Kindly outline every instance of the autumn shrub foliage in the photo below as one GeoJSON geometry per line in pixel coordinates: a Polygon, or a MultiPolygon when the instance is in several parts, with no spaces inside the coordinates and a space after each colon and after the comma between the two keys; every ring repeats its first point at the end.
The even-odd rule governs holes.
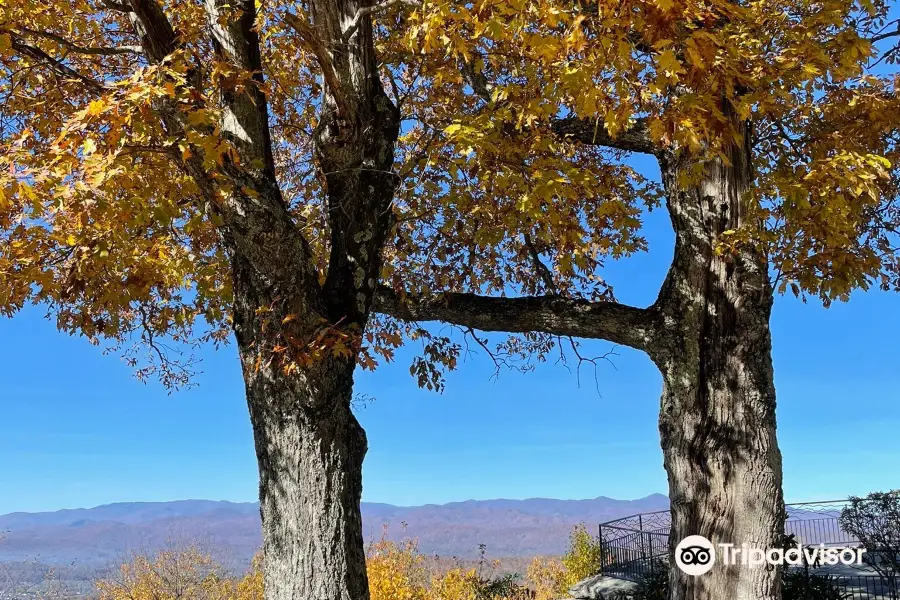
{"type": "Polygon", "coordinates": [[[576,583],[600,571],[603,559],[603,554],[600,540],[588,533],[585,525],[581,523],[575,527],[571,533],[569,543],[569,549],[562,559],[563,573],[563,588],[567,589],[576,583]]]}
{"type": "Polygon", "coordinates": [[[221,567],[207,554],[195,547],[183,549],[161,551],[155,557],[137,556],[119,568],[118,572],[97,582],[98,600],[262,600],[262,578],[259,561],[255,560],[249,572],[240,578],[227,576],[221,567]]]}
{"type": "Polygon", "coordinates": [[[534,557],[523,574],[504,572],[502,561],[490,561],[485,558],[485,547],[481,548],[480,558],[474,566],[455,565],[449,568],[442,567],[420,552],[415,541],[393,542],[384,537],[370,546],[367,559],[371,600],[407,599],[412,600],[552,600],[566,595],[566,591],[577,582],[599,572],[604,557],[599,540],[589,534],[583,523],[574,528],[570,536],[568,549],[562,557],[534,557]]]}
{"type": "MultiPolygon", "coordinates": [[[[563,596],[570,585],[599,571],[601,553],[598,542],[588,534],[584,525],[579,525],[572,532],[567,553],[561,557],[534,557],[523,574],[505,571],[501,561],[487,559],[484,546],[477,561],[442,560],[421,552],[416,540],[391,541],[385,534],[367,548],[367,566],[371,600],[553,600],[563,596]]],[[[97,600],[263,600],[262,558],[258,556],[243,576],[228,575],[208,554],[195,547],[178,550],[165,550],[152,557],[137,555],[112,575],[97,582],[97,600]]]]}

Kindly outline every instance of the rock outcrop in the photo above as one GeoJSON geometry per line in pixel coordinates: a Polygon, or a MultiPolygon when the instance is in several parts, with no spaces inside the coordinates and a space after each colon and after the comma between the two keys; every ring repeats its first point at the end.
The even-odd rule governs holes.
{"type": "Polygon", "coordinates": [[[569,595],[573,598],[579,600],[630,600],[637,586],[635,582],[606,575],[599,574],[581,581],[568,590],[569,595]]]}

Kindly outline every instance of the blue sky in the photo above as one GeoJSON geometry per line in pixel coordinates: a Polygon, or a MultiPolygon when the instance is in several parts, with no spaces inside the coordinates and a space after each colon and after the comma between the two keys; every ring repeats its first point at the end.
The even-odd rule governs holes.
{"type": "MultiPolygon", "coordinates": [[[[492,365],[484,355],[469,358],[450,378],[444,395],[419,390],[408,373],[410,352],[401,352],[394,364],[357,376],[356,390],[375,399],[358,414],[368,433],[370,449],[364,468],[364,500],[410,505],[471,499],[544,497],[585,498],[602,495],[629,499],[667,490],[656,424],[661,381],[652,363],[639,352],[619,347],[612,364],[601,364],[596,387],[591,372],[583,370],[580,379],[559,365],[545,365],[529,375],[505,372],[492,381],[492,365]]],[[[59,334],[39,309],[28,309],[12,320],[0,320],[0,512],[53,510],[123,501],[157,501],[194,498],[252,501],[257,495],[256,464],[235,347],[206,352],[198,388],[169,396],[159,385],[138,383],[126,365],[80,339],[59,334]]],[[[900,488],[900,343],[900,294],[871,292],[855,294],[850,302],[826,309],[788,297],[777,298],[772,321],[780,442],[784,457],[786,498],[790,501],[839,498],[879,489],[900,488]]],[[[608,267],[607,274],[622,301],[643,306],[653,302],[671,256],[672,236],[665,211],[648,215],[647,232],[652,252],[608,267]]],[[[598,342],[585,345],[599,355],[611,346],[598,342]]]]}

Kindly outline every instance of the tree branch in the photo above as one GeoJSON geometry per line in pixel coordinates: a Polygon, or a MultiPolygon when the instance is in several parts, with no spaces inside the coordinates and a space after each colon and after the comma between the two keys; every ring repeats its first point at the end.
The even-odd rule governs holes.
{"type": "Polygon", "coordinates": [[[612,302],[595,302],[547,296],[509,298],[499,297],[488,297],[465,293],[449,293],[426,297],[402,297],[389,287],[380,285],[373,307],[375,311],[405,321],[439,321],[486,331],[515,333],[542,332],[565,336],[600,339],[650,352],[660,332],[660,323],[657,311],[653,308],[643,309],[612,302]]]}
{"type": "Polygon", "coordinates": [[[154,0],[129,0],[131,10],[129,16],[135,29],[141,40],[142,45],[149,59],[154,62],[160,62],[177,48],[177,37],[173,28],[161,6],[154,0]]]}
{"type": "Polygon", "coordinates": [[[358,29],[361,21],[364,17],[373,15],[388,9],[396,5],[400,4],[411,7],[418,7],[420,2],[413,0],[387,0],[384,2],[368,6],[364,6],[359,8],[350,24],[344,32],[342,37],[344,42],[348,42],[353,35],[358,29]]]}
{"type": "Polygon", "coordinates": [[[530,235],[526,232],[524,235],[524,243],[528,251],[535,268],[539,276],[545,285],[548,291],[558,296],[558,291],[549,268],[543,263],[530,235]]]}
{"type": "MultiPolygon", "coordinates": [[[[295,283],[307,291],[318,291],[318,284],[309,260],[310,249],[286,208],[275,178],[266,115],[265,99],[259,87],[251,85],[241,92],[229,94],[224,102],[227,115],[222,127],[222,135],[231,139],[243,154],[240,166],[225,159],[222,171],[235,183],[234,192],[221,202],[216,195],[216,184],[204,163],[203,150],[193,147],[189,157],[177,160],[198,185],[205,209],[222,220],[222,237],[230,251],[238,254],[252,268],[272,280],[295,283]],[[254,169],[256,158],[264,164],[262,174],[254,169]],[[260,243],[265,238],[270,244],[260,243]]],[[[261,77],[258,41],[254,28],[253,0],[243,0],[235,11],[228,7],[228,20],[219,18],[225,11],[226,0],[209,0],[205,3],[217,53],[257,79],[261,77]]],[[[179,48],[181,41],[157,0],[128,0],[130,19],[149,61],[159,63],[179,48]]],[[[181,135],[185,127],[183,108],[175,107],[171,101],[164,99],[157,104],[156,111],[172,135],[181,135]]],[[[203,107],[203,101],[197,101],[196,108],[203,107]]]]}
{"type": "Polygon", "coordinates": [[[254,0],[206,0],[205,5],[207,18],[214,42],[215,51],[218,56],[246,74],[250,80],[239,90],[232,89],[228,84],[219,89],[226,110],[221,129],[238,147],[245,166],[259,160],[264,166],[264,174],[271,183],[273,195],[280,197],[276,179],[271,136],[269,128],[267,99],[261,88],[264,83],[259,34],[256,27],[256,6],[254,0]]]}
{"type": "MultiPolygon", "coordinates": [[[[343,87],[340,81],[330,54],[324,43],[307,20],[287,12],[284,17],[286,23],[300,36],[301,40],[319,64],[326,85],[337,106],[339,114],[347,119],[352,113],[350,105],[347,101],[343,87]]],[[[358,21],[355,26],[358,28],[358,21]]]]}
{"type": "Polygon", "coordinates": [[[62,76],[77,80],[85,84],[95,94],[101,94],[107,90],[101,83],[75,70],[38,48],[22,42],[17,36],[12,36],[12,48],[24,55],[47,64],[53,71],[62,76]]]}
{"type": "Polygon", "coordinates": [[[880,41],[894,37],[900,37],[900,18],[889,23],[883,28],[880,33],[868,38],[868,41],[872,43],[876,43],[880,41]],[[894,30],[886,31],[887,27],[892,24],[896,26],[894,30]]]}
{"type": "Polygon", "coordinates": [[[574,117],[553,119],[551,126],[553,132],[563,137],[570,138],[588,145],[598,145],[621,150],[656,155],[660,149],[650,138],[646,118],[638,118],[632,127],[614,137],[610,135],[601,121],[574,117]]]}
{"type": "Polygon", "coordinates": [[[50,40],[67,49],[78,54],[93,55],[107,55],[138,54],[142,54],[142,48],[138,46],[96,47],[90,47],[80,46],[58,35],[48,32],[32,30],[27,28],[19,28],[18,30],[22,33],[32,37],[36,37],[50,40]]]}
{"type": "MultiPolygon", "coordinates": [[[[590,145],[597,145],[627,151],[656,155],[661,150],[650,138],[646,119],[637,119],[632,127],[616,136],[612,137],[600,121],[574,117],[551,119],[551,130],[557,135],[590,145]]],[[[477,95],[489,103],[493,100],[493,86],[483,72],[476,71],[472,61],[461,61],[460,69],[466,81],[477,95]]]]}
{"type": "Polygon", "coordinates": [[[318,301],[319,286],[311,258],[311,249],[289,211],[278,183],[268,120],[268,103],[262,88],[264,83],[259,33],[256,26],[256,4],[254,0],[206,0],[204,6],[215,53],[220,60],[226,61],[247,78],[241,88],[235,89],[225,84],[219,89],[223,113],[220,123],[221,135],[231,143],[241,161],[224,160],[223,171],[238,187],[221,204],[223,219],[229,238],[228,245],[258,272],[270,280],[285,285],[281,289],[301,293],[310,308],[318,301]]]}

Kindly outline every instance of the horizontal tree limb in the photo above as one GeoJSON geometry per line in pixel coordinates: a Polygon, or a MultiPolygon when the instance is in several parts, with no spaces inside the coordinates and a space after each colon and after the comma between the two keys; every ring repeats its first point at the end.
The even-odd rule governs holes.
{"type": "Polygon", "coordinates": [[[633,126],[614,137],[607,131],[604,123],[593,120],[575,117],[553,119],[551,129],[558,135],[590,145],[597,145],[627,151],[656,155],[660,149],[658,145],[654,143],[649,134],[646,117],[637,119],[633,126]]]}
{"type": "Polygon", "coordinates": [[[19,31],[26,35],[50,40],[56,43],[70,51],[78,54],[91,55],[111,55],[134,54],[141,54],[143,49],[139,46],[130,46],[132,45],[109,47],[99,47],[81,46],[63,37],[50,32],[34,30],[20,27],[19,31]]]}
{"type": "Polygon", "coordinates": [[[654,308],[643,309],[617,303],[564,298],[556,296],[507,297],[489,297],[466,293],[447,293],[425,297],[402,296],[389,287],[380,285],[373,307],[374,311],[405,321],[439,321],[489,332],[504,332],[515,333],[538,332],[585,338],[601,339],[649,352],[652,348],[660,330],[660,317],[654,308]]]}

